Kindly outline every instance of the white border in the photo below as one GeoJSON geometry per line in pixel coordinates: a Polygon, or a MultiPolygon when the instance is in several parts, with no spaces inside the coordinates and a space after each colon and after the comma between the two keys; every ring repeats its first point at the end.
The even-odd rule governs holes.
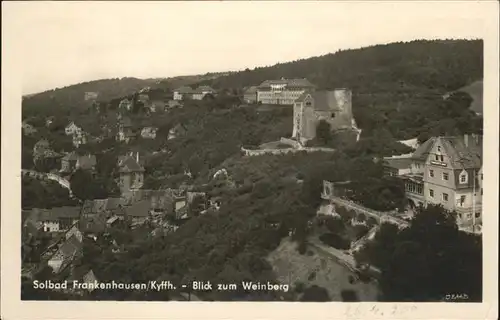
{"type": "MultiPolygon", "coordinates": [[[[368,318],[402,319],[496,319],[498,315],[498,254],[498,145],[498,115],[499,92],[498,3],[494,1],[470,1],[468,14],[483,22],[485,67],[484,78],[484,105],[485,125],[484,170],[485,174],[483,231],[484,255],[484,288],[483,303],[473,304],[444,303],[325,303],[247,302],[224,303],[220,302],[205,303],[153,302],[20,302],[20,189],[21,87],[22,81],[20,77],[22,65],[20,58],[21,47],[17,35],[9,31],[9,24],[15,21],[13,8],[31,5],[27,3],[2,3],[2,111],[1,214],[1,319],[143,319],[218,319],[222,318],[251,319],[257,318],[292,319],[346,318],[357,319],[368,318]]],[[[426,1],[418,3],[418,9],[455,15],[454,7],[463,7],[464,3],[448,1],[437,2],[426,1]]],[[[196,7],[218,5],[217,9],[230,11],[239,6],[278,6],[279,3],[217,2],[212,4],[196,3],[196,7]]],[[[310,2],[304,5],[304,15],[309,6],[335,6],[331,3],[310,2]]],[[[398,10],[402,3],[385,3],[379,2],[380,5],[389,5],[391,10],[398,10]]],[[[119,8],[123,3],[102,3],[103,7],[119,8]]],[[[282,9],[286,10],[290,3],[281,3],[282,9]]],[[[130,2],[126,6],[141,6],[137,3],[130,2]]],[[[436,23],[435,29],[447,27],[436,23]]],[[[338,2],[339,7],[347,4],[338,2]]],[[[98,5],[83,3],[79,5],[98,5]]],[[[52,1],[51,6],[58,5],[52,1]]]]}

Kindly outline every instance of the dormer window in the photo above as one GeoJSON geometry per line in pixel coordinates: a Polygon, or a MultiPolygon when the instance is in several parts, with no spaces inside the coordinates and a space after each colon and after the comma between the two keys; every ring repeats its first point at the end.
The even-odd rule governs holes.
{"type": "Polygon", "coordinates": [[[466,171],[464,170],[463,169],[459,176],[459,180],[461,184],[464,184],[468,182],[468,175],[466,171]]]}
{"type": "Polygon", "coordinates": [[[312,103],[309,101],[308,101],[304,104],[307,106],[311,106],[312,103]]]}

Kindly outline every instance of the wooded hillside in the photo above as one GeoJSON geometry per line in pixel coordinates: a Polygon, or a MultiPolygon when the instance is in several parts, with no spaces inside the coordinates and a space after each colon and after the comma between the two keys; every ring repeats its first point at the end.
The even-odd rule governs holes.
{"type": "MultiPolygon", "coordinates": [[[[402,139],[412,138],[429,129],[439,134],[453,134],[455,123],[440,124],[436,123],[445,117],[442,110],[438,110],[443,104],[443,95],[483,78],[483,40],[450,40],[428,41],[420,40],[406,43],[401,42],[343,51],[316,57],[247,70],[203,82],[217,88],[238,88],[260,84],[263,80],[284,78],[307,78],[320,89],[349,88],[353,91],[353,111],[359,127],[363,129],[365,137],[377,128],[385,127],[395,138],[402,139]],[[430,127],[423,130],[424,125],[430,127]]],[[[465,111],[452,119],[460,122],[475,123],[477,118],[465,111]]],[[[462,131],[478,131],[477,126],[471,125],[458,129],[462,131]]]]}

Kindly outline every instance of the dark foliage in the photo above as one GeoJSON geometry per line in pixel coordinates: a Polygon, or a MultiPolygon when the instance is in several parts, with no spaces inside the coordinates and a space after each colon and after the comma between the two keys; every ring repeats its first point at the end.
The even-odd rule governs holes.
{"type": "Polygon", "coordinates": [[[400,42],[384,45],[379,45],[353,50],[340,51],[322,56],[283,63],[268,67],[259,67],[252,70],[232,73],[213,80],[202,82],[217,88],[236,88],[257,85],[267,79],[292,78],[307,78],[320,89],[333,89],[339,87],[347,87],[353,91],[353,111],[358,125],[363,131],[363,136],[367,137],[372,136],[372,132],[382,127],[386,128],[392,136],[398,139],[408,139],[413,138],[424,132],[442,132],[456,129],[461,131],[478,130],[477,126],[482,120],[469,112],[468,105],[457,107],[460,112],[448,116],[450,101],[443,101],[442,95],[458,89],[478,79],[483,79],[483,40],[468,41],[462,40],[441,40],[439,41],[414,41],[407,43],[400,42]],[[450,120],[445,123],[440,121],[447,116],[450,120]]]}
{"type": "Polygon", "coordinates": [[[439,301],[445,298],[446,294],[455,293],[467,294],[470,302],[482,300],[482,241],[480,236],[466,234],[458,230],[454,215],[446,212],[440,207],[431,205],[425,209],[420,209],[408,228],[399,231],[396,226],[383,224],[373,243],[368,244],[357,257],[358,261],[366,261],[380,268],[382,272],[380,283],[384,301],[439,301]]]}

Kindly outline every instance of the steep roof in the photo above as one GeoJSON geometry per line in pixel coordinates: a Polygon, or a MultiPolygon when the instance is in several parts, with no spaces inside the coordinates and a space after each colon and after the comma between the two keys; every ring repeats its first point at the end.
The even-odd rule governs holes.
{"type": "Polygon", "coordinates": [[[410,158],[384,158],[384,164],[385,166],[397,169],[408,169],[411,167],[412,159],[410,158]]]}
{"type": "Polygon", "coordinates": [[[83,169],[90,169],[94,167],[97,163],[96,156],[94,155],[83,155],[85,156],[81,156],[78,158],[79,164],[79,166],[83,169]]]}
{"type": "Polygon", "coordinates": [[[253,94],[257,92],[257,86],[252,86],[248,87],[245,91],[244,94],[253,94]]]}
{"type": "Polygon", "coordinates": [[[280,84],[284,84],[290,87],[314,88],[315,86],[311,83],[305,78],[298,78],[296,79],[289,79],[271,80],[267,80],[261,83],[258,87],[259,89],[264,88],[268,88],[272,85],[280,84]]]}
{"type": "Polygon", "coordinates": [[[76,161],[78,158],[78,154],[74,151],[71,152],[65,155],[62,159],[63,160],[72,161],[76,161]]]}
{"type": "Polygon", "coordinates": [[[123,205],[124,202],[122,198],[108,198],[106,199],[102,199],[86,200],[83,205],[83,209],[85,213],[102,213],[102,212],[115,210],[119,208],[123,205]]]}
{"type": "Polygon", "coordinates": [[[314,109],[318,111],[339,111],[341,110],[337,99],[335,95],[335,91],[315,91],[317,92],[310,93],[314,100],[314,109]]]}
{"type": "Polygon", "coordinates": [[[209,86],[204,85],[197,88],[199,89],[196,90],[203,91],[208,91],[215,92],[215,90],[209,86]]]}
{"type": "Polygon", "coordinates": [[[82,244],[77,238],[74,234],[70,238],[65,241],[59,249],[59,250],[65,258],[67,257],[71,257],[78,253],[82,248],[82,244]]]}
{"type": "Polygon", "coordinates": [[[174,92],[183,93],[192,93],[193,91],[193,89],[191,87],[187,86],[183,86],[179,88],[174,90],[174,92]]]}
{"type": "Polygon", "coordinates": [[[119,165],[119,172],[143,172],[145,169],[133,158],[129,156],[125,156],[127,157],[122,158],[119,165]]]}
{"type": "Polygon", "coordinates": [[[421,144],[414,153],[412,157],[413,160],[424,161],[426,160],[435,143],[440,142],[444,149],[450,161],[451,168],[458,169],[480,168],[482,164],[482,137],[477,135],[478,141],[471,135],[465,135],[463,136],[447,136],[433,137],[421,144]]]}
{"type": "Polygon", "coordinates": [[[436,140],[436,137],[432,137],[423,143],[416,149],[411,158],[412,160],[419,161],[425,161],[427,158],[436,140]]]}
{"type": "Polygon", "coordinates": [[[59,207],[48,209],[42,209],[36,208],[32,209],[29,219],[33,221],[50,221],[57,220],[63,218],[73,218],[75,219],[79,217],[80,213],[80,207],[75,207],[65,206],[63,207],[59,207]]]}
{"type": "Polygon", "coordinates": [[[138,202],[134,203],[129,206],[125,207],[125,212],[127,216],[132,217],[145,217],[149,216],[149,212],[151,209],[151,202],[147,200],[143,200],[138,202]]]}
{"type": "Polygon", "coordinates": [[[459,169],[480,168],[482,164],[482,137],[476,141],[472,135],[467,136],[439,137],[446,152],[450,160],[451,166],[455,169],[459,169]]]}

